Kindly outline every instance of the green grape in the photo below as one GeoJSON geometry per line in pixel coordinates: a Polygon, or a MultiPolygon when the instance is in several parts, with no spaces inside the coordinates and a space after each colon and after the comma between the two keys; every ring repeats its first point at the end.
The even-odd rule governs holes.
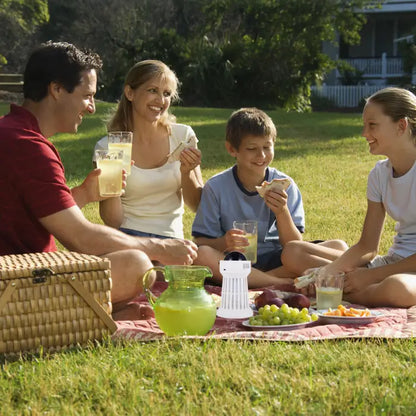
{"type": "Polygon", "coordinates": [[[299,314],[300,313],[298,308],[291,308],[290,311],[290,319],[296,319],[299,314]]]}
{"type": "Polygon", "coordinates": [[[285,314],[285,315],[289,313],[289,309],[290,310],[288,305],[285,303],[280,307],[280,311],[283,311],[281,312],[285,314]]]}
{"type": "Polygon", "coordinates": [[[273,319],[273,325],[280,325],[280,318],[277,316],[276,315],[273,319]]]}
{"type": "Polygon", "coordinates": [[[302,308],[300,311],[298,308],[290,307],[286,304],[283,304],[280,308],[276,305],[266,305],[258,309],[258,314],[249,318],[249,323],[252,325],[262,326],[273,325],[273,326],[306,323],[317,320],[318,316],[315,314],[310,315],[307,308],[302,308]]]}
{"type": "Polygon", "coordinates": [[[270,306],[270,310],[273,312],[277,312],[279,309],[279,307],[277,305],[273,304],[270,306]]]}

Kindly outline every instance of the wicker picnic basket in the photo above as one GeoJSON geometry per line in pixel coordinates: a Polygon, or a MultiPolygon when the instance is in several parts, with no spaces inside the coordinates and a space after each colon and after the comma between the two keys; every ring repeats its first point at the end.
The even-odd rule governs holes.
{"type": "Polygon", "coordinates": [[[41,346],[45,351],[55,352],[68,347],[79,345],[84,346],[91,340],[101,340],[105,335],[115,331],[116,325],[111,316],[112,307],[110,294],[111,286],[110,261],[96,256],[64,251],[47,253],[36,253],[0,256],[0,353],[37,352],[41,346]]]}

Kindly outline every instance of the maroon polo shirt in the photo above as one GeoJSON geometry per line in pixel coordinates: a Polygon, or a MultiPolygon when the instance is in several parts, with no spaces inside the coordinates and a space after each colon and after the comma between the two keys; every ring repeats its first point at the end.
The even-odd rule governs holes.
{"type": "Polygon", "coordinates": [[[0,255],[55,251],[56,245],[53,236],[39,223],[39,218],[45,217],[70,207],[76,204],[66,183],[63,164],[55,147],[42,135],[36,118],[28,111],[22,107],[12,104],[9,113],[0,119],[0,255]]]}

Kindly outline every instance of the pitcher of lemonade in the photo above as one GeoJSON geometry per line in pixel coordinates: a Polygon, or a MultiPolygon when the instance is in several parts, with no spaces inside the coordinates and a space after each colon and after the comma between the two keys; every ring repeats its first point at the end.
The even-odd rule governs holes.
{"type": "Polygon", "coordinates": [[[161,267],[157,266],[150,269],[146,272],[143,278],[143,286],[147,297],[154,310],[156,321],[163,332],[168,336],[183,335],[203,335],[207,334],[214,324],[216,317],[216,305],[213,298],[204,288],[204,280],[208,277],[212,277],[212,272],[208,267],[198,266],[188,266],[173,265],[161,267]],[[149,279],[153,271],[158,271],[162,273],[165,279],[170,285],[157,299],[150,290],[149,279]]]}

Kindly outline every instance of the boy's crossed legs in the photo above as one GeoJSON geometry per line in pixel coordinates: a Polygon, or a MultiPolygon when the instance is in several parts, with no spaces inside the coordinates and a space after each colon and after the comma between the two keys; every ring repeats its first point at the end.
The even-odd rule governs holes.
{"type": "MultiPolygon", "coordinates": [[[[310,252],[306,257],[296,261],[296,257],[299,253],[298,246],[292,247],[288,255],[289,267],[285,264],[267,271],[263,271],[252,266],[251,272],[248,278],[248,284],[249,288],[257,288],[271,286],[293,285],[293,279],[299,276],[305,270],[312,267],[320,267],[330,262],[341,255],[348,247],[344,241],[340,240],[330,240],[317,243],[312,243],[296,241],[296,243],[305,243],[310,252]],[[313,261],[309,261],[308,256],[312,256],[313,261]]],[[[193,264],[207,266],[213,271],[213,281],[218,284],[222,284],[222,277],[219,267],[219,262],[224,259],[224,253],[206,245],[201,245],[198,249],[198,256],[193,264]]],[[[283,264],[286,248],[293,242],[287,243],[281,254],[281,259],[283,264]]],[[[306,251],[302,248],[302,255],[306,251]]],[[[281,253],[276,253],[277,257],[281,253]]]]}

